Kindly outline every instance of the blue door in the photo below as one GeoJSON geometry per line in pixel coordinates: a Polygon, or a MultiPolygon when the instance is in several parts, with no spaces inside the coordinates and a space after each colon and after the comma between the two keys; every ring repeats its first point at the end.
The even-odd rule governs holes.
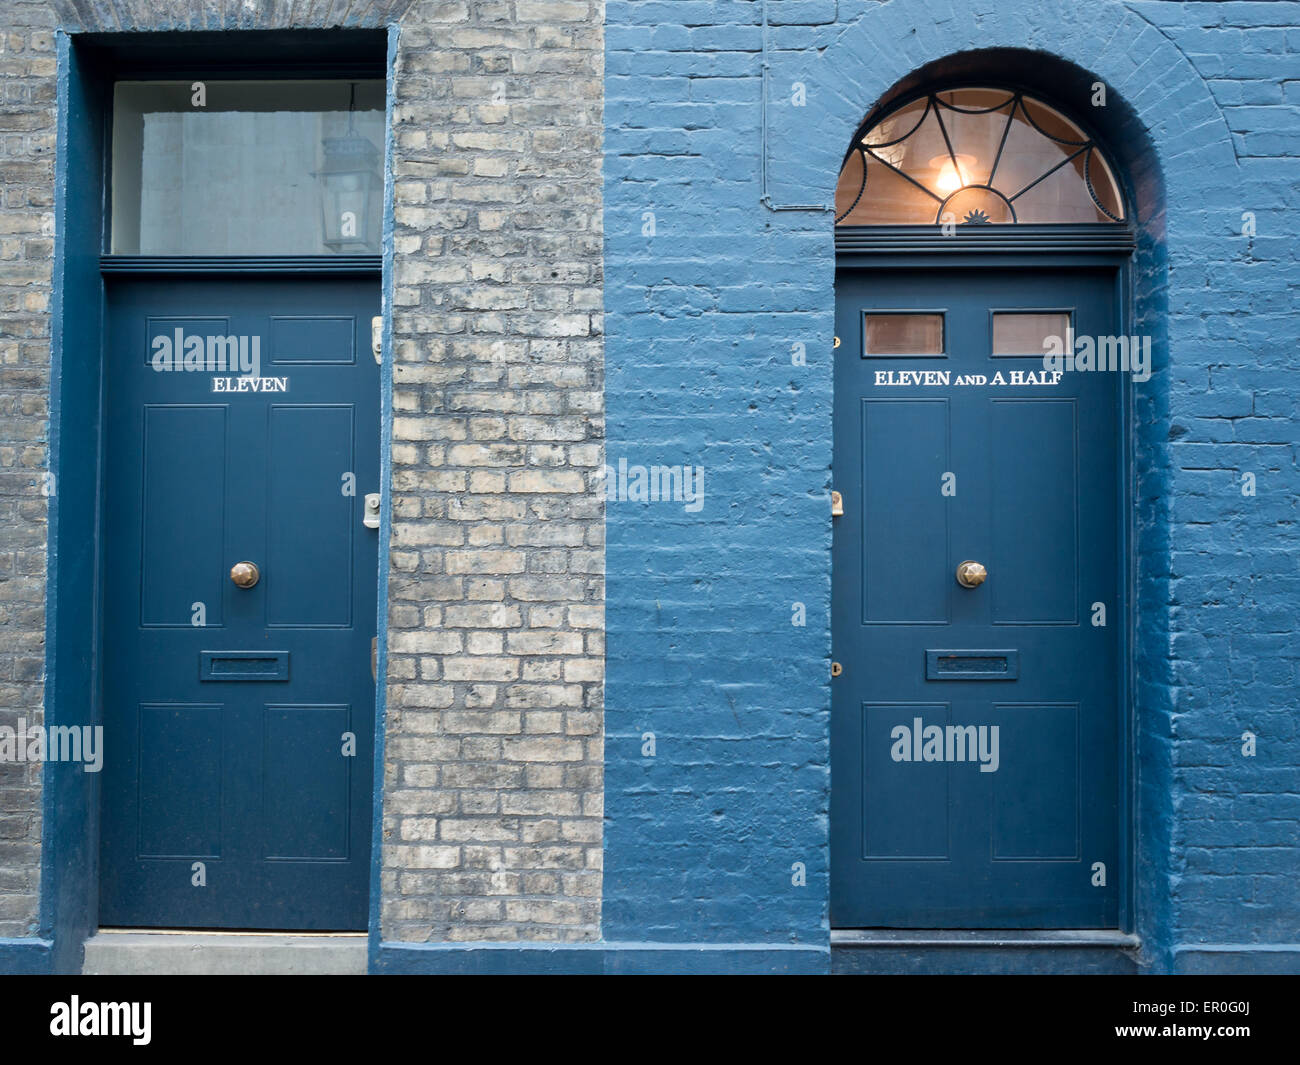
{"type": "Polygon", "coordinates": [[[831,912],[834,927],[992,928],[1117,927],[1120,891],[1119,796],[1121,629],[1121,372],[1044,370],[1046,338],[1058,335],[1065,352],[1081,337],[1110,337],[1119,332],[1115,273],[1102,270],[840,270],[838,275],[833,474],[844,507],[834,524],[832,789],[831,912]]]}
{"type": "Polygon", "coordinates": [[[103,663],[106,756],[102,782],[101,925],[340,930],[366,928],[370,850],[374,699],[372,640],[376,633],[378,528],[367,527],[367,495],[379,492],[379,373],[368,339],[380,296],[373,281],[244,279],[110,282],[105,372],[104,587],[103,663]]]}

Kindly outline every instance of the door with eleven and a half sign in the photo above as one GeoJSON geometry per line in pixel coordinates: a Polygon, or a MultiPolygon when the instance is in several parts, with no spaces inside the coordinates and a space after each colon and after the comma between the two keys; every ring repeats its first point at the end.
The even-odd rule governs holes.
{"type": "Polygon", "coordinates": [[[867,121],[846,158],[839,199],[834,422],[831,918],[837,928],[1117,929],[1123,881],[1124,578],[1125,388],[1149,375],[1150,342],[1123,335],[1123,199],[1098,146],[1070,118],[1021,92],[983,87],[924,93],[867,121]]]}

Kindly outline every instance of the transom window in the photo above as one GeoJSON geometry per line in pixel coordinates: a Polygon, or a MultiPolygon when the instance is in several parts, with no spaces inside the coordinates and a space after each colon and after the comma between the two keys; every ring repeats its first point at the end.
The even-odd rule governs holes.
{"type": "Polygon", "coordinates": [[[110,249],[116,255],[281,255],[376,254],[380,252],[385,131],[385,83],[381,80],[330,80],[235,81],[235,80],[118,82],[115,87],[113,108],[110,249]]]}
{"type": "Polygon", "coordinates": [[[841,171],[836,194],[836,225],[1076,223],[1119,223],[1125,220],[1123,200],[1111,168],[1094,141],[1072,121],[1044,102],[1013,90],[972,87],[930,93],[895,108],[858,134],[841,171]]]}

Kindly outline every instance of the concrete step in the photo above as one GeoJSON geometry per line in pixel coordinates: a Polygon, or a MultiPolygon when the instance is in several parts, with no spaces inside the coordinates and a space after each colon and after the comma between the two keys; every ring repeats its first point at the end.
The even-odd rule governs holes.
{"type": "Polygon", "coordinates": [[[887,975],[938,973],[946,974],[1136,974],[1140,939],[1116,930],[835,930],[830,933],[832,973],[887,975]]]}
{"type": "Polygon", "coordinates": [[[362,933],[351,934],[125,931],[101,930],[85,942],[84,974],[102,975],[364,975],[367,967],[367,937],[362,933]]]}

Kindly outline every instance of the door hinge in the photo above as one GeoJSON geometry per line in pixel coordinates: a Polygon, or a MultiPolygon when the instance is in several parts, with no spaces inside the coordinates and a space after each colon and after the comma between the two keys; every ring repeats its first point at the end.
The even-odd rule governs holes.
{"type": "Polygon", "coordinates": [[[841,663],[832,660],[831,667],[831,674],[832,678],[839,677],[842,673],[842,667],[841,663]]]}
{"type": "Polygon", "coordinates": [[[365,528],[377,529],[380,524],[381,493],[371,493],[364,496],[364,503],[363,524],[365,528]]]}
{"type": "Polygon", "coordinates": [[[831,496],[831,513],[833,517],[838,516],[843,516],[844,512],[842,494],[837,491],[832,491],[831,496]]]}
{"type": "Polygon", "coordinates": [[[382,363],[383,327],[383,320],[382,316],[374,316],[371,321],[371,338],[372,350],[376,363],[382,363]]]}

